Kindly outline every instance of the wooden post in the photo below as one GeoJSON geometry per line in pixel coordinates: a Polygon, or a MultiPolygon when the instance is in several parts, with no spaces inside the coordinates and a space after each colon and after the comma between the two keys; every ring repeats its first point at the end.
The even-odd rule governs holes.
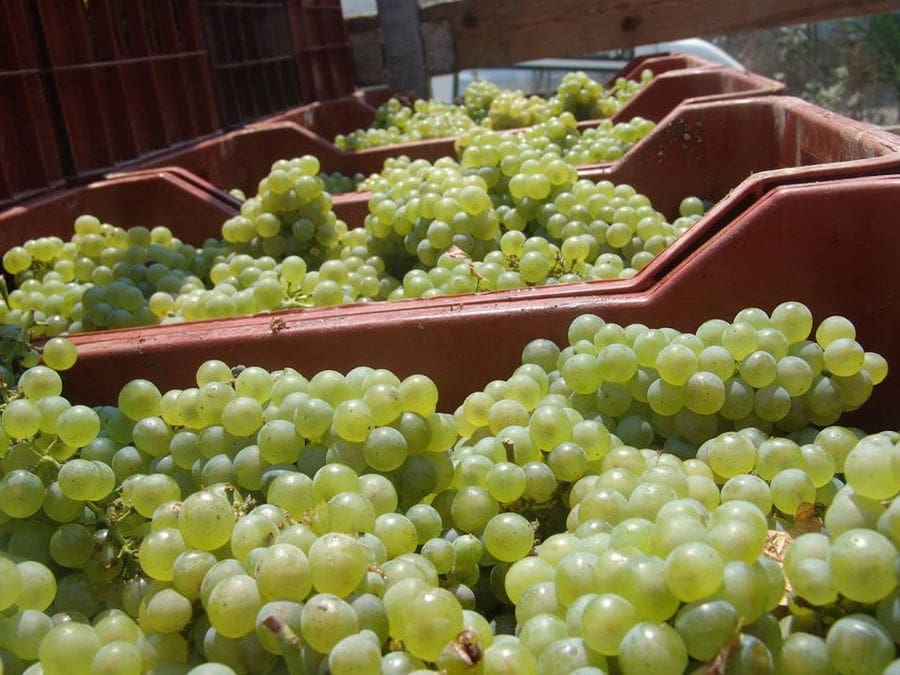
{"type": "Polygon", "coordinates": [[[384,57],[384,64],[389,84],[399,89],[410,91],[421,97],[427,97],[430,93],[429,81],[426,67],[420,27],[419,9],[417,0],[378,0],[377,3],[384,57]]]}

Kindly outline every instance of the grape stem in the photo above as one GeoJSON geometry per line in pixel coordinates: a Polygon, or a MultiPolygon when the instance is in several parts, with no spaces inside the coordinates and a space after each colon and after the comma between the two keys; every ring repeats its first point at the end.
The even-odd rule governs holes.
{"type": "Polygon", "coordinates": [[[107,529],[110,535],[119,547],[121,553],[126,555],[128,558],[132,558],[134,554],[134,550],[129,540],[123,537],[117,530],[115,522],[108,518],[105,511],[92,502],[84,502],[87,507],[107,529]]]}
{"type": "Polygon", "coordinates": [[[301,640],[279,616],[271,615],[263,619],[263,625],[276,636],[285,661],[289,675],[306,675],[307,672],[300,652],[301,640]]]}

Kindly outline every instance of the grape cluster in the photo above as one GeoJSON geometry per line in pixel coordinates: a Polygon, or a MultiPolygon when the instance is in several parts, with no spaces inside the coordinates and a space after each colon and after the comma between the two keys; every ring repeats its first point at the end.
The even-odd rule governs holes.
{"type": "Polygon", "coordinates": [[[670,222],[652,206],[648,198],[627,185],[579,180],[572,167],[560,159],[556,145],[548,143],[543,153],[516,145],[511,139],[467,148],[463,166],[445,158],[432,165],[424,160],[388,159],[383,173],[371,176],[365,184],[372,191],[365,226],[383,252],[383,257],[394,260],[405,253],[416,267],[402,275],[402,284],[390,297],[416,297],[513,288],[588,280],[630,278],[692,226],[703,213],[703,204],[696,198],[686,198],[681,207],[682,215],[670,222]]]}
{"type": "MultiPolygon", "coordinates": [[[[611,118],[652,80],[653,72],[644,69],[638,80],[617,79],[608,90],[582,72],[566,74],[554,95],[549,98],[501,89],[487,81],[475,81],[465,89],[462,106],[449,105],[433,100],[419,100],[407,106],[397,99],[392,99],[377,109],[374,123],[368,128],[337,136],[334,142],[338,148],[348,151],[433,138],[458,136],[484,128],[496,130],[518,129],[555,121],[558,117],[567,115],[575,120],[611,118]]],[[[589,161],[602,161],[598,158],[589,161]]]]}
{"type": "MultiPolygon", "coordinates": [[[[652,386],[649,371],[681,378],[689,365],[668,348],[706,344],[696,358],[722,373],[730,355],[735,381],[747,383],[743,364],[782,339],[842,392],[855,391],[849,370],[877,385],[887,374],[883,357],[858,349],[846,318],[829,316],[814,330],[807,308],[789,301],[770,312],[747,307],[731,321],[709,320],[691,334],[640,325],[620,327],[588,314],[571,322],[567,347],[537,339],[524,347],[520,367],[468,396],[453,414],[438,412],[439,388],[427,377],[365,367],[306,376],[288,367],[275,371],[208,360],[197,369],[193,386],[163,392],[147,379],[125,384],[114,406],[87,407],[65,399],[60,373],[75,364],[75,347],[65,338],[53,338],[3,385],[0,409],[0,609],[0,658],[5,672],[54,675],[152,672],[205,674],[438,672],[527,673],[681,673],[714,668],[724,672],[895,673],[900,621],[897,578],[900,433],[871,433],[829,423],[780,429],[763,419],[744,418],[730,430],[700,425],[681,437],[678,425],[626,398],[652,386]],[[598,384],[586,385],[593,368],[572,368],[572,360],[590,354],[603,370],[598,384]]],[[[801,365],[778,369],[776,377],[796,391],[810,377],[801,365]]],[[[811,410],[835,405],[829,392],[814,386],[802,396],[811,410]]]]}
{"type": "Polygon", "coordinates": [[[122,229],[87,214],[76,219],[71,240],[43,236],[8,250],[2,260],[18,286],[0,301],[0,323],[22,324],[31,316],[37,338],[86,331],[247,315],[280,309],[500,290],[548,284],[632,277],[697,221],[705,208],[697,198],[686,198],[679,217],[670,222],[630,186],[580,180],[556,141],[574,128],[574,118],[567,113],[553,122],[519,135],[485,131],[464,149],[462,164],[446,157],[433,163],[403,157],[386,160],[383,172],[368,177],[362,186],[372,191],[363,228],[351,229],[336,216],[316,158],[308,156],[276,161],[252,197],[241,199],[240,213],[222,223],[222,239],[207,239],[200,248],[184,243],[163,226],[122,229]]]}
{"type": "MultiPolygon", "coordinates": [[[[560,115],[526,129],[501,134],[480,128],[473,129],[459,136],[456,142],[456,147],[461,163],[467,166],[493,165],[495,156],[501,149],[516,146],[519,152],[538,151],[551,151],[559,154],[560,158],[572,165],[611,161],[619,158],[636,143],[652,131],[655,126],[653,122],[637,116],[626,122],[613,123],[609,120],[601,120],[596,126],[580,131],[572,113],[565,112],[560,115]]],[[[503,154],[510,154],[509,149],[503,154]]]]}
{"type": "Polygon", "coordinates": [[[464,101],[464,106],[468,115],[477,123],[481,123],[488,115],[492,102],[501,92],[500,88],[496,85],[486,80],[476,80],[466,87],[463,97],[464,101]]]}
{"type": "Polygon", "coordinates": [[[417,100],[410,106],[403,105],[398,99],[393,98],[378,108],[375,121],[371,127],[336,136],[333,143],[340,149],[346,151],[352,151],[385,145],[458,135],[476,124],[470,116],[464,107],[450,104],[445,104],[435,100],[417,100]]]}
{"type": "Polygon", "coordinates": [[[318,175],[323,181],[325,191],[331,194],[340,194],[353,192],[357,191],[359,184],[365,180],[365,176],[361,173],[357,173],[351,176],[345,175],[339,172],[323,172],[318,175]]]}

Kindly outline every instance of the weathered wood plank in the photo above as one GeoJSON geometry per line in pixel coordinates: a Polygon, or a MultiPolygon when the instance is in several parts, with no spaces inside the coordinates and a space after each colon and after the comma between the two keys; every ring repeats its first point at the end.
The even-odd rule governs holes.
{"type": "Polygon", "coordinates": [[[419,8],[417,0],[378,0],[377,4],[383,43],[384,67],[387,72],[387,82],[396,87],[414,92],[420,96],[428,96],[429,88],[419,15],[419,8]]]}
{"type": "MultiPolygon", "coordinates": [[[[715,35],[746,30],[868,14],[900,9],[900,0],[526,0],[422,0],[421,16],[430,75],[471,67],[503,65],[541,57],[574,55],[689,37],[715,35]],[[431,35],[440,36],[440,44],[430,44],[431,35]]],[[[401,0],[381,0],[380,4],[392,4],[401,0]]]]}

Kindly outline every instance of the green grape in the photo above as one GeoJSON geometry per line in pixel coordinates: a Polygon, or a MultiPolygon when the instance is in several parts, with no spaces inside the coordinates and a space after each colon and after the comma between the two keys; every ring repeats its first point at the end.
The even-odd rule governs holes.
{"type": "Polygon", "coordinates": [[[816,635],[803,632],[794,632],[786,637],[775,659],[776,672],[789,672],[801,675],[826,672],[833,672],[828,656],[825,640],[816,635]]]}
{"type": "Polygon", "coordinates": [[[358,621],[356,613],[350,604],[336,596],[326,593],[320,593],[310,597],[304,605],[301,614],[301,628],[304,641],[319,652],[326,654],[342,639],[358,632],[358,621]]]}
{"type": "Polygon", "coordinates": [[[20,375],[17,387],[24,394],[28,400],[35,401],[47,397],[60,395],[62,391],[62,379],[54,370],[46,366],[39,365],[28,369],[20,375]]]}
{"type": "Polygon", "coordinates": [[[329,533],[316,540],[308,551],[309,570],[313,585],[319,593],[331,594],[340,597],[345,597],[352,592],[365,575],[368,565],[367,556],[361,544],[354,538],[342,533],[329,533]]]}
{"type": "Polygon", "coordinates": [[[790,514],[795,514],[802,503],[812,504],[815,500],[815,487],[804,470],[791,468],[779,471],[771,480],[770,485],[773,503],[776,508],[785,513],[790,514]]]}
{"type": "Polygon", "coordinates": [[[576,672],[580,669],[591,666],[599,669],[604,673],[607,665],[606,659],[586,647],[584,642],[581,638],[573,637],[567,637],[549,644],[543,651],[538,660],[538,667],[541,672],[556,675],[561,675],[576,672]]]}
{"type": "Polygon", "coordinates": [[[732,478],[739,475],[749,473],[757,462],[757,451],[752,442],[747,437],[735,432],[728,431],[709,441],[707,459],[710,467],[715,473],[724,478],[732,478]]]}
{"type": "Polygon", "coordinates": [[[683,602],[694,602],[713,595],[723,581],[724,565],[715,548],[703,542],[686,542],[675,547],[667,556],[665,562],[665,571],[666,583],[673,595],[683,602]]]}
{"type": "Polygon", "coordinates": [[[347,636],[338,642],[329,653],[328,658],[329,671],[337,675],[350,675],[357,674],[378,675],[381,671],[381,650],[376,638],[361,632],[360,634],[347,636]]]}
{"type": "Polygon", "coordinates": [[[669,589],[666,582],[665,565],[663,561],[652,556],[641,555],[630,559],[623,569],[615,577],[617,591],[632,604],[642,619],[663,621],[674,615],[678,608],[679,602],[669,589]]]}
{"type": "Polygon", "coordinates": [[[542,582],[552,581],[555,577],[554,567],[541,558],[531,557],[525,557],[514,562],[507,571],[504,580],[504,588],[508,597],[517,604],[523,593],[528,589],[542,582]]]}
{"type": "Polygon", "coordinates": [[[385,546],[388,558],[394,558],[402,554],[414,552],[418,545],[419,537],[415,526],[411,520],[402,514],[386,513],[378,516],[375,521],[374,533],[385,546]]]}
{"type": "Polygon", "coordinates": [[[149,631],[166,634],[175,633],[184,629],[192,617],[193,611],[191,601],[174,589],[166,588],[143,598],[141,605],[140,620],[143,628],[149,631]]]}
{"type": "Polygon", "coordinates": [[[0,417],[0,429],[12,439],[25,439],[31,437],[39,431],[42,417],[39,407],[34,403],[26,399],[15,399],[8,402],[0,417]]]}
{"type": "Polygon", "coordinates": [[[829,628],[825,641],[828,659],[833,669],[839,673],[882,673],[894,657],[894,646],[886,631],[871,616],[863,614],[849,614],[841,617],[829,628]]]}
{"type": "MultiPolygon", "coordinates": [[[[16,564],[21,582],[21,590],[16,598],[15,603],[21,611],[30,610],[44,611],[50,606],[56,593],[57,584],[53,572],[45,565],[36,561],[26,560],[16,564]]],[[[16,583],[13,577],[12,584],[16,583]]]]}
{"type": "Polygon", "coordinates": [[[408,445],[406,439],[400,431],[392,427],[377,427],[369,431],[364,441],[362,451],[367,464],[377,471],[389,471],[399,468],[405,460],[408,454],[408,445]]]}
{"type": "Polygon", "coordinates": [[[851,529],[840,534],[833,541],[828,560],[832,580],[836,589],[847,598],[860,602],[869,603],[876,602],[888,596],[897,584],[893,569],[896,557],[896,551],[892,543],[885,537],[877,532],[866,529],[851,529]]]}
{"type": "Polygon", "coordinates": [[[43,672],[49,675],[90,675],[92,662],[100,647],[96,634],[91,626],[72,621],[53,626],[40,642],[39,652],[40,666],[43,672]]]}
{"type": "Polygon", "coordinates": [[[187,545],[200,550],[212,551],[226,544],[230,540],[235,519],[232,506],[221,493],[211,490],[202,490],[189,495],[181,505],[178,517],[178,526],[187,545]]]}
{"type": "Polygon", "coordinates": [[[668,344],[658,352],[655,365],[660,377],[666,382],[676,386],[685,385],[697,369],[697,356],[689,348],[679,344],[668,344]]]}
{"type": "Polygon", "coordinates": [[[771,510],[773,503],[772,495],[769,485],[763,480],[757,476],[749,474],[740,474],[730,478],[721,488],[721,501],[730,501],[737,500],[749,502],[755,504],[763,514],[768,514],[771,510]]]}
{"type": "Polygon", "coordinates": [[[398,636],[403,640],[406,647],[412,654],[426,661],[435,661],[446,643],[455,638],[463,628],[463,620],[462,609],[456,599],[449,591],[439,588],[431,588],[421,591],[412,597],[407,607],[408,615],[407,621],[402,621],[395,629],[393,620],[391,624],[392,635],[396,630],[398,636]]]}
{"type": "Polygon", "coordinates": [[[161,581],[171,581],[173,577],[173,566],[176,559],[185,549],[185,544],[181,534],[178,530],[169,528],[151,532],[141,543],[139,549],[139,561],[144,572],[152,578],[161,581]]]}
{"type": "Polygon", "coordinates": [[[29,471],[22,469],[16,469],[4,475],[0,482],[0,510],[9,517],[18,518],[27,518],[35,514],[41,509],[45,496],[45,488],[40,478],[29,471]]]}
{"type": "Polygon", "coordinates": [[[302,449],[302,442],[298,437],[293,422],[285,420],[272,420],[265,423],[257,432],[257,444],[259,448],[260,457],[265,461],[271,464],[289,464],[294,462],[298,459],[302,449]]]}
{"type": "Polygon", "coordinates": [[[137,379],[129,381],[120,391],[118,397],[118,407],[130,420],[137,421],[145,417],[155,416],[159,414],[159,407],[162,396],[155,384],[147,380],[137,379]]]}
{"type": "Polygon", "coordinates": [[[676,615],[673,626],[681,637],[690,656],[701,661],[707,661],[713,658],[734,636],[739,624],[739,617],[734,607],[724,600],[718,599],[709,599],[697,601],[684,605],[676,615]]]}
{"type": "Polygon", "coordinates": [[[227,403],[222,411],[222,425],[228,433],[236,437],[249,436],[257,432],[263,424],[263,409],[260,403],[254,398],[243,396],[238,396],[227,403]]]}
{"type": "Polygon", "coordinates": [[[619,647],[618,661],[624,673],[642,674],[684,673],[688,663],[688,655],[684,643],[676,630],[667,624],[662,624],[644,621],[635,625],[625,634],[619,647]]]}
{"type": "Polygon", "coordinates": [[[638,613],[628,600],[616,594],[601,594],[592,599],[585,608],[581,618],[581,628],[583,639],[589,648],[603,655],[612,656],[617,654],[623,638],[640,620],[638,613]]]}
{"type": "Polygon", "coordinates": [[[28,661],[38,660],[39,646],[44,637],[53,627],[53,620],[41,611],[25,609],[17,612],[8,618],[2,630],[4,643],[9,646],[9,650],[19,658],[28,661]]]}
{"type": "Polygon", "coordinates": [[[847,482],[858,494],[868,498],[881,500],[894,498],[900,488],[900,474],[894,469],[893,448],[891,441],[884,436],[872,435],[860,440],[844,459],[844,475],[847,482]]]}
{"type": "Polygon", "coordinates": [[[761,616],[765,610],[767,598],[767,579],[765,571],[757,565],[735,560],[726,561],[724,568],[723,582],[715,597],[731,604],[745,623],[751,623],[761,616]]]}
{"type": "Polygon", "coordinates": [[[239,638],[255,631],[255,619],[263,603],[255,579],[245,574],[235,574],[224,579],[213,588],[208,599],[204,604],[211,624],[221,634],[226,637],[239,638]]]}

